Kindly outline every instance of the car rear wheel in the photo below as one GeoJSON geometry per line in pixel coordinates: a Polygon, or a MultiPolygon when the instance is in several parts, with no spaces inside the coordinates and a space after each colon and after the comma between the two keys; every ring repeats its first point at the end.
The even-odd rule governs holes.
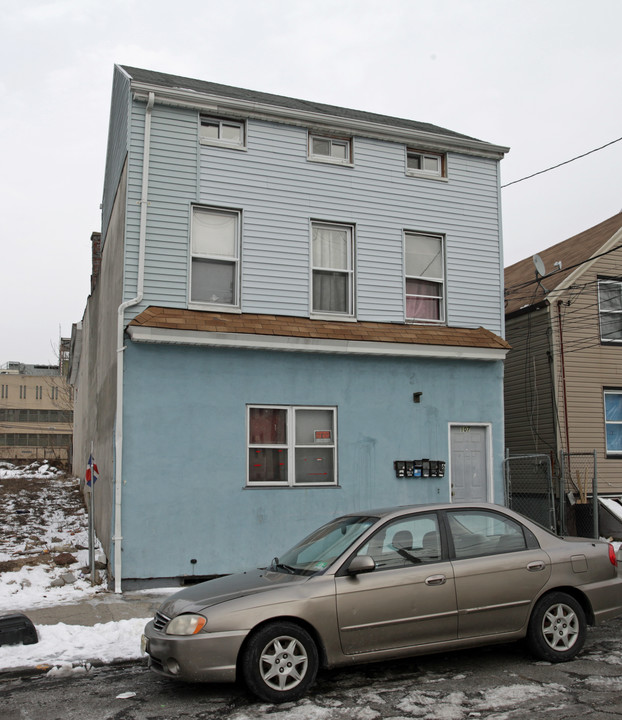
{"type": "Polygon", "coordinates": [[[242,673],[247,686],[258,697],[269,702],[280,703],[298,699],[305,693],[316,678],[319,663],[317,647],[308,632],[296,624],[287,622],[280,622],[264,626],[251,636],[242,656],[242,673]]]}
{"type": "Polygon", "coordinates": [[[540,599],[533,610],[528,629],[528,640],[531,650],[537,657],[552,662],[562,662],[574,658],[580,651],[584,645],[586,634],[586,620],[584,611],[579,602],[571,596],[562,592],[553,592],[540,599]]]}

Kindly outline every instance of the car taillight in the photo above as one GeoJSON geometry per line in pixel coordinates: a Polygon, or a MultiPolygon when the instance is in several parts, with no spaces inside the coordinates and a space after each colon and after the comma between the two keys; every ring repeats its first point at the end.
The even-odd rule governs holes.
{"type": "Polygon", "coordinates": [[[617,568],[618,563],[617,558],[616,551],[614,547],[610,542],[609,544],[609,559],[612,565],[616,566],[617,568]]]}

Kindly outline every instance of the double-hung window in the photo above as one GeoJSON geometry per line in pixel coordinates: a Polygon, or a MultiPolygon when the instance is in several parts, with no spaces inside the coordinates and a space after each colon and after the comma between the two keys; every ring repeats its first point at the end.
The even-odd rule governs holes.
{"type": "Polygon", "coordinates": [[[201,116],[200,121],[200,131],[199,136],[202,144],[222,145],[238,149],[245,148],[246,142],[245,123],[242,121],[201,116]]]}
{"type": "Polygon", "coordinates": [[[248,486],[324,486],[337,484],[336,457],[336,407],[275,406],[248,406],[248,486]]]}
{"type": "Polygon", "coordinates": [[[324,162],[329,162],[339,164],[352,165],[352,142],[350,138],[341,138],[309,134],[309,141],[308,156],[310,160],[318,160],[324,162]]]}
{"type": "Polygon", "coordinates": [[[604,390],[606,445],[607,455],[614,455],[622,457],[622,390],[604,390]]]}
{"type": "Polygon", "coordinates": [[[354,300],[353,254],[353,226],[313,222],[312,227],[312,312],[352,316],[354,300]]]}
{"type": "Polygon", "coordinates": [[[411,321],[432,322],[445,322],[445,283],[444,238],[440,236],[405,232],[405,293],[406,319],[411,321]]]}
{"type": "Polygon", "coordinates": [[[600,330],[601,343],[622,343],[622,280],[616,279],[598,279],[599,306],[600,330]]]}
{"type": "Polygon", "coordinates": [[[190,299],[191,303],[196,303],[235,307],[239,307],[239,294],[240,212],[199,207],[193,207],[191,237],[191,268],[190,299]]]}

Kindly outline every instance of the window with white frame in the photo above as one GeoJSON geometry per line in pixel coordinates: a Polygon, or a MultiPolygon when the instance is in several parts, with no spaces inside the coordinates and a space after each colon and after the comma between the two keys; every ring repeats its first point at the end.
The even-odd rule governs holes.
{"type": "Polygon", "coordinates": [[[608,455],[617,455],[622,457],[622,389],[611,390],[604,390],[605,429],[606,433],[606,449],[608,455]]]}
{"type": "Polygon", "coordinates": [[[351,316],[353,312],[353,226],[313,222],[312,227],[312,312],[317,313],[337,314],[351,316]]]}
{"type": "Polygon", "coordinates": [[[348,165],[352,164],[352,142],[350,138],[341,138],[309,134],[309,144],[308,153],[309,159],[348,165]]]}
{"type": "Polygon", "coordinates": [[[227,146],[235,148],[244,148],[246,145],[246,138],[245,125],[244,121],[201,116],[200,121],[200,129],[199,136],[201,143],[227,146]]]}
{"type": "Polygon", "coordinates": [[[235,307],[239,306],[239,256],[240,212],[200,207],[192,208],[190,302],[235,307]]]}
{"type": "Polygon", "coordinates": [[[439,177],[446,177],[445,164],[445,156],[442,154],[417,151],[408,149],[406,156],[406,173],[409,175],[423,175],[439,177]]]}
{"type": "Polygon", "coordinates": [[[599,278],[598,283],[599,307],[600,331],[601,342],[606,343],[622,343],[622,280],[616,279],[609,279],[599,278]]]}
{"type": "Polygon", "coordinates": [[[252,486],[280,486],[284,487],[303,486],[324,486],[337,484],[336,453],[336,407],[278,406],[248,406],[248,468],[247,485],[252,486]]]}
{"type": "Polygon", "coordinates": [[[445,322],[445,283],[444,238],[440,236],[405,232],[405,293],[406,319],[411,321],[434,322],[445,322]]]}

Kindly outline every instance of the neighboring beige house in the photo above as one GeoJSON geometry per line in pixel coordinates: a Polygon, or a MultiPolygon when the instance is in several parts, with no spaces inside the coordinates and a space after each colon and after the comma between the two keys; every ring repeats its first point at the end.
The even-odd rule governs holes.
{"type": "Polygon", "coordinates": [[[68,341],[62,339],[60,365],[33,365],[10,361],[0,368],[0,459],[13,461],[47,460],[69,465],[72,456],[73,410],[73,389],[67,382],[64,371],[68,341]]]}
{"type": "Polygon", "coordinates": [[[622,212],[599,224],[534,256],[521,261],[505,269],[506,319],[506,338],[512,347],[505,364],[505,421],[506,447],[511,454],[540,453],[551,455],[554,471],[558,468],[562,452],[585,453],[596,451],[599,495],[622,495],[622,212]]]}

